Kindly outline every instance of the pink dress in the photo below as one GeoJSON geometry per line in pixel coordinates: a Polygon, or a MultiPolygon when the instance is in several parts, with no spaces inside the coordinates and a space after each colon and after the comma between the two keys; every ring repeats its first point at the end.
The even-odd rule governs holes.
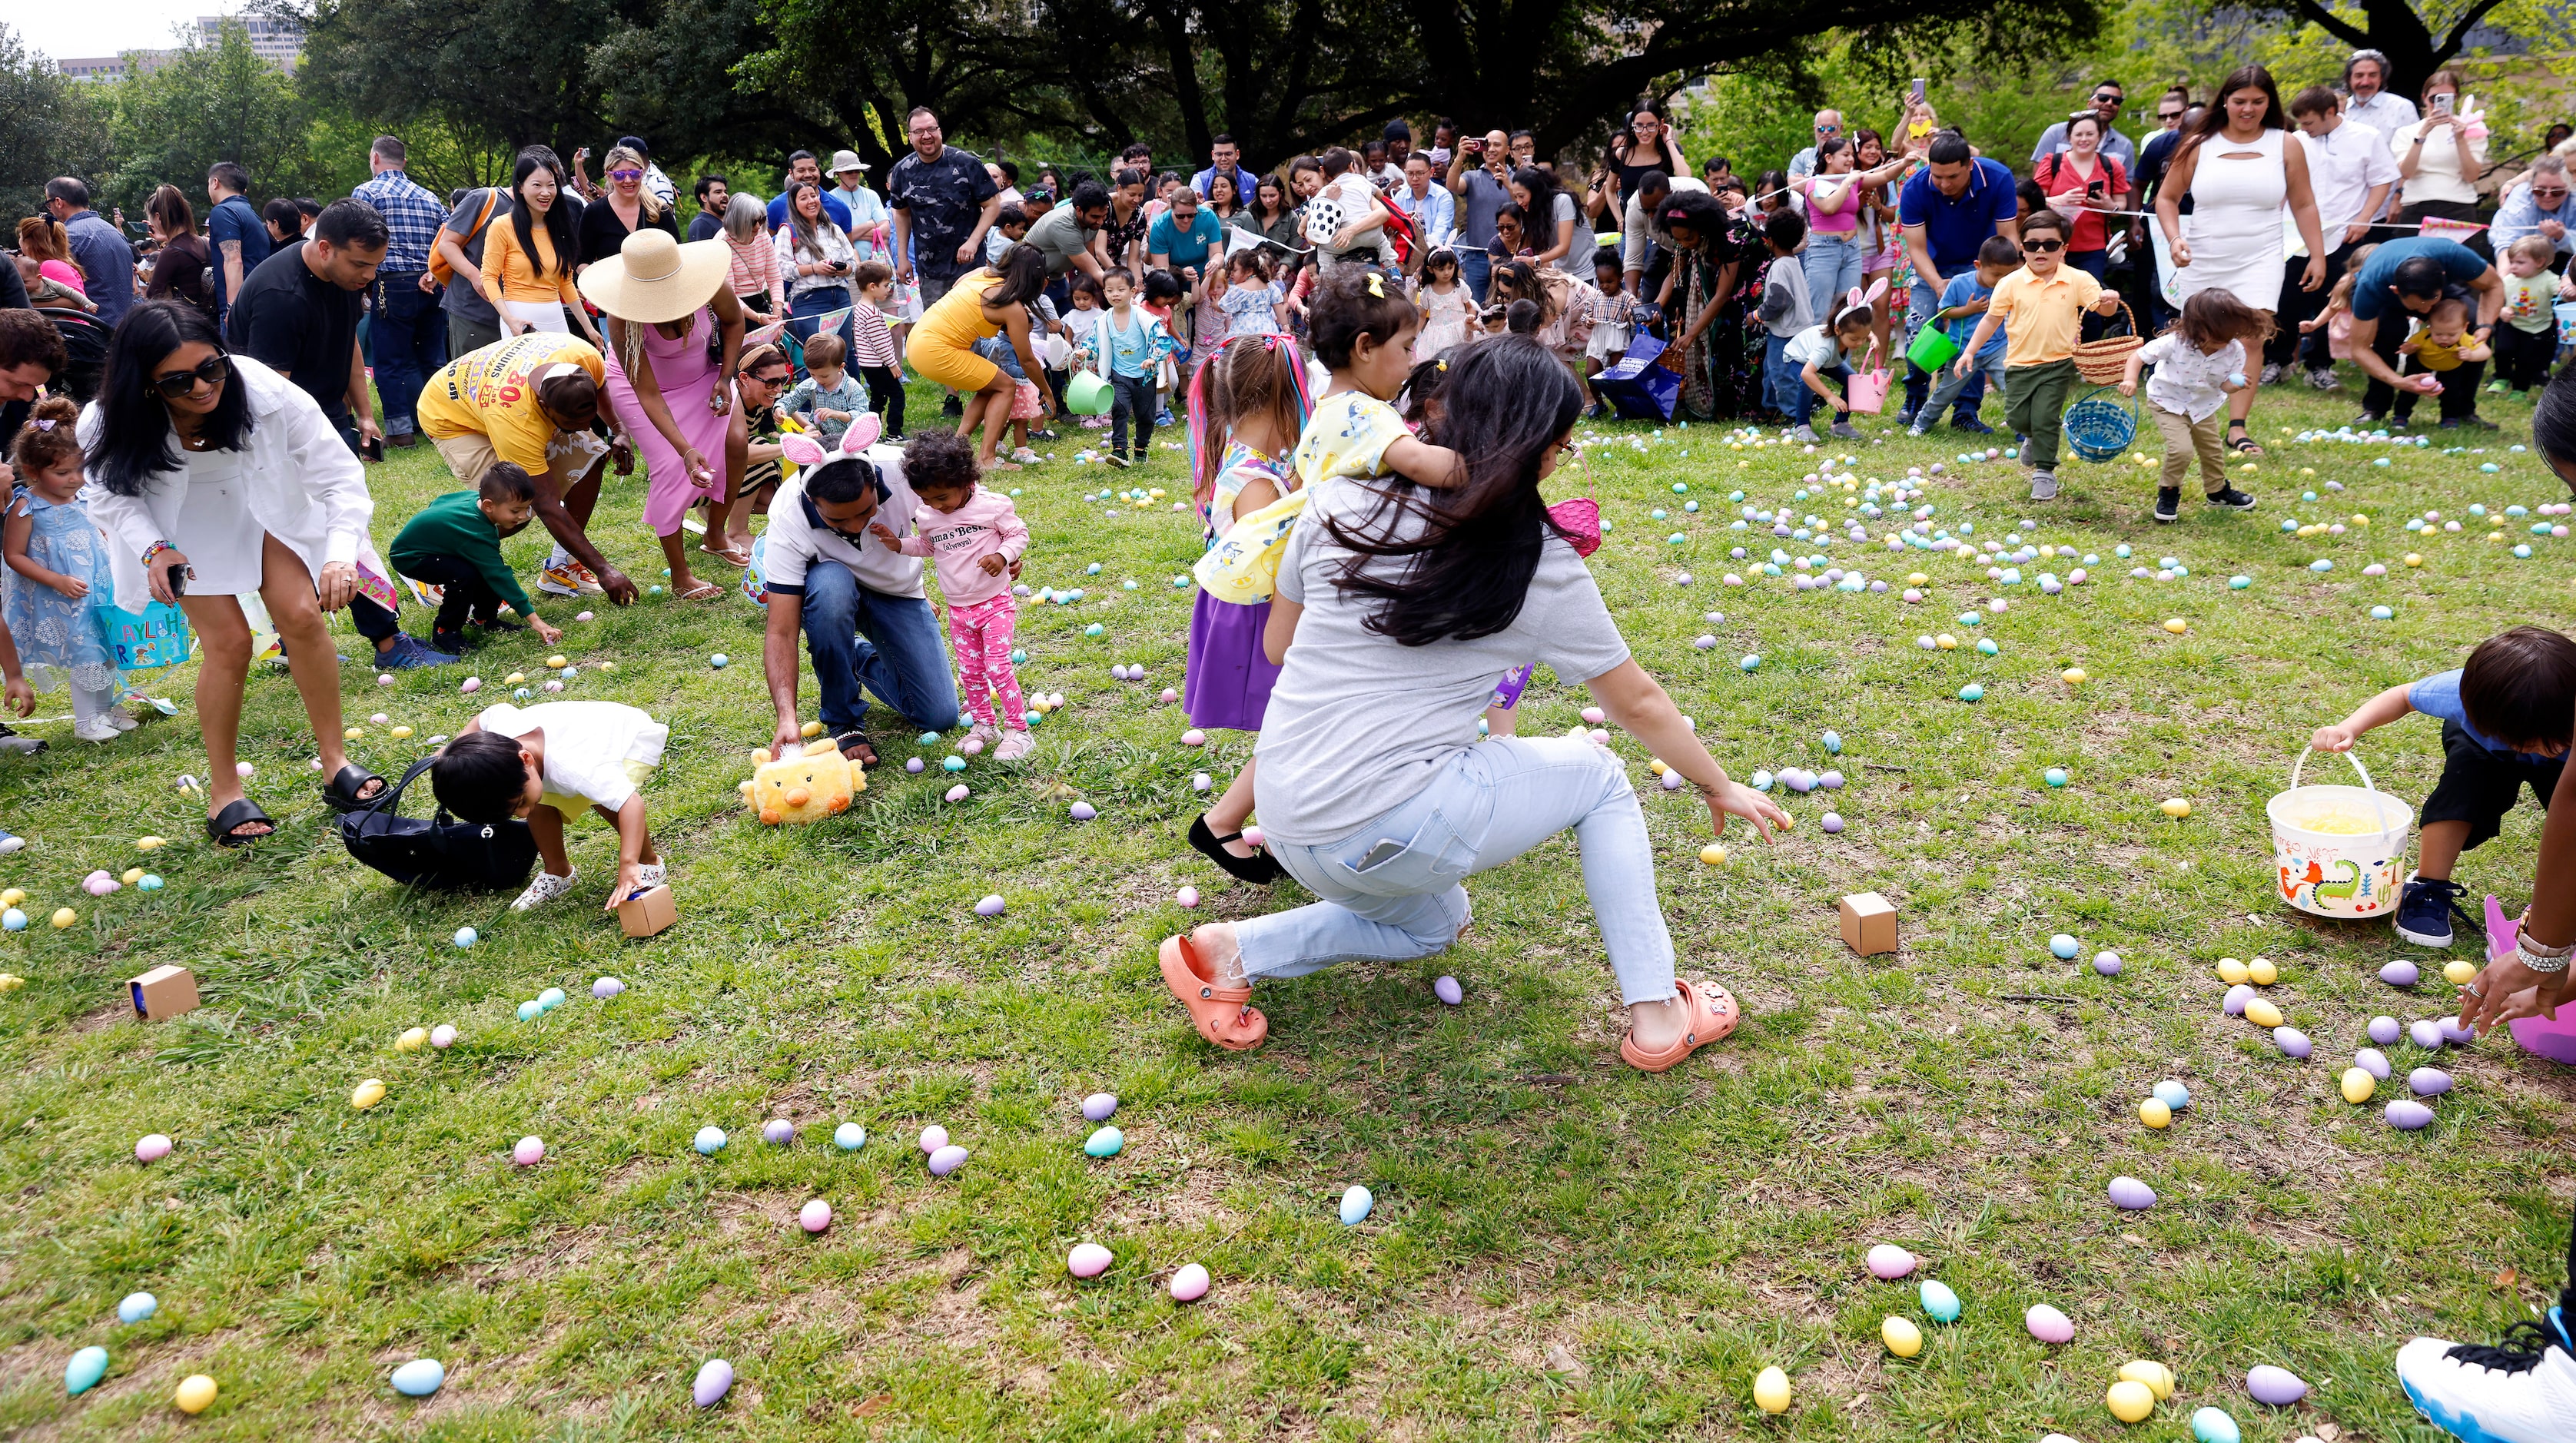
{"type": "Polygon", "coordinates": [[[643,517],[658,537],[678,533],[687,509],[702,500],[725,500],[730,493],[724,446],[731,417],[711,412],[708,404],[720,377],[720,364],[708,349],[717,325],[710,309],[701,309],[693,316],[684,337],[667,340],[654,325],[628,326],[629,338],[638,338],[675,427],[708,464],[716,480],[703,490],[692,482],[680,455],[645,415],[617,354],[606,357],[609,392],[621,416],[626,418],[647,462],[648,494],[643,517]]]}

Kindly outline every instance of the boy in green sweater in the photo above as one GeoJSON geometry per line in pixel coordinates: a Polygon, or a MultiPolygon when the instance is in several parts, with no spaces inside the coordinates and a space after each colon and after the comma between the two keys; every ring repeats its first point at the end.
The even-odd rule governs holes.
{"type": "Polygon", "coordinates": [[[498,608],[505,602],[517,611],[548,645],[558,640],[562,632],[539,617],[502,555],[500,541],[524,528],[532,518],[535,488],[526,470],[501,461],[484,471],[476,491],[458,491],[438,497],[403,526],[390,549],[390,563],[408,578],[443,588],[443,598],[433,625],[430,647],[452,656],[463,652],[468,622],[489,630],[521,629],[498,618],[498,608]]]}

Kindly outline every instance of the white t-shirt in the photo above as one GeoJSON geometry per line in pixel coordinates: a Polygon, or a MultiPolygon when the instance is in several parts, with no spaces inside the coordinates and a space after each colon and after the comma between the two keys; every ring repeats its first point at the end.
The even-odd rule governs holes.
{"type": "MultiPolygon", "coordinates": [[[[856,543],[828,529],[803,493],[804,472],[782,487],[772,503],[762,556],[763,581],[769,591],[802,595],[807,568],[816,559],[829,559],[848,567],[867,590],[890,596],[918,598],[923,596],[923,560],[888,550],[869,536],[856,543]]],[[[904,479],[901,447],[882,443],[867,450],[865,458],[876,466],[888,493],[873,519],[901,537],[909,533],[921,504],[904,479]]]]}
{"type": "Polygon", "coordinates": [[[541,781],[546,794],[576,797],[615,812],[637,791],[625,768],[628,762],[658,765],[670,731],[640,709],[608,701],[550,702],[525,708],[502,702],[487,708],[476,717],[484,730],[516,739],[543,730],[541,781]]]}
{"type": "Polygon", "coordinates": [[[2343,247],[2345,227],[2374,218],[2360,212],[2371,188],[2385,183],[2394,188],[2400,177],[2396,158],[2378,130],[2359,121],[2344,119],[2322,140],[2303,132],[2297,137],[2305,153],[2315,207],[2329,252],[2343,247]]]}
{"type": "Polygon", "coordinates": [[[2184,340],[2178,332],[2167,332],[2142,346],[2140,355],[2155,368],[2145,387],[2149,401],[2163,411],[2184,415],[2195,422],[2211,416],[2226,402],[2221,382],[2245,374],[2247,358],[2243,343],[2234,340],[2215,353],[2207,353],[2184,340]]]}

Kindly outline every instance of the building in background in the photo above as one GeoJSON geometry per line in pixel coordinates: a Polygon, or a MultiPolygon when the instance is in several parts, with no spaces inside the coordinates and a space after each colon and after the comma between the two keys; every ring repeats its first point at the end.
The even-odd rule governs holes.
{"type": "MultiPolygon", "coordinates": [[[[296,23],[265,15],[199,16],[194,44],[200,48],[218,45],[223,25],[231,23],[244,27],[252,51],[258,58],[285,73],[292,73],[300,57],[302,30],[296,23]]],[[[64,76],[82,81],[115,81],[136,73],[148,73],[165,65],[176,50],[135,50],[112,56],[65,59],[56,63],[64,76]]]]}

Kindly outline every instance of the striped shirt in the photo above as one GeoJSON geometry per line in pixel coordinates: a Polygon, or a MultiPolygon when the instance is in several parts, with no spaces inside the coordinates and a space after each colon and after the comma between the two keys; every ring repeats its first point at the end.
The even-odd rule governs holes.
{"type": "Polygon", "coordinates": [[[864,300],[854,303],[851,323],[854,340],[853,353],[856,366],[868,368],[897,366],[895,346],[885,317],[875,306],[864,300]]]}
{"type": "Polygon", "coordinates": [[[745,297],[767,294],[768,312],[773,318],[783,318],[787,312],[782,274],[774,242],[766,237],[757,237],[749,243],[737,242],[728,235],[724,237],[729,253],[729,283],[734,295],[745,297]]]}
{"type": "Polygon", "coordinates": [[[396,273],[426,272],[439,230],[447,217],[447,207],[432,193],[411,180],[401,169],[386,169],[351,193],[379,212],[388,227],[389,239],[381,271],[396,273]]]}

